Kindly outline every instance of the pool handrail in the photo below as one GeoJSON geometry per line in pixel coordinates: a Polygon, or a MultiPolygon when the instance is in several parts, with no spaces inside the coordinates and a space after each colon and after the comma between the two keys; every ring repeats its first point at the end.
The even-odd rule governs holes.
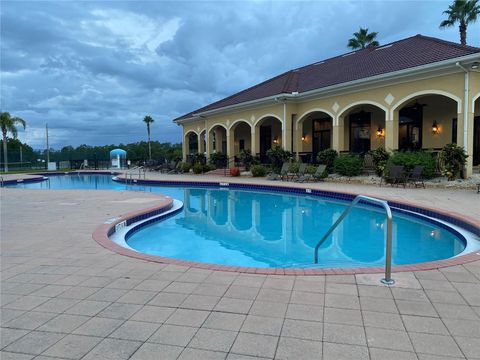
{"type": "Polygon", "coordinates": [[[396,282],[391,278],[391,274],[392,230],[392,213],[387,201],[363,195],[357,195],[354,199],[348,208],[347,208],[319,241],[315,247],[314,258],[314,262],[318,265],[318,252],[320,247],[324,242],[357,204],[361,201],[375,204],[381,206],[385,210],[387,218],[386,236],[385,273],[385,277],[381,279],[382,284],[392,285],[396,282]]]}
{"type": "Polygon", "coordinates": [[[146,176],[146,168],[145,170],[144,166],[136,166],[134,167],[129,169],[125,174],[126,178],[126,182],[128,183],[128,177],[130,174],[130,182],[133,182],[133,178],[134,172],[135,174],[138,169],[138,179],[141,179],[141,175],[143,170],[143,177],[145,180],[146,176]]]}

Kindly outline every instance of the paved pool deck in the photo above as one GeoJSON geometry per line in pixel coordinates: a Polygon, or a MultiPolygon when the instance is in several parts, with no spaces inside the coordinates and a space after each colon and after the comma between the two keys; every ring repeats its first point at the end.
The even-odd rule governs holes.
{"type": "MultiPolygon", "coordinates": [[[[92,239],[92,232],[107,219],[158,205],[162,198],[155,194],[123,191],[1,189],[1,297],[1,359],[313,359],[421,359],[480,359],[480,261],[435,270],[395,273],[396,285],[387,288],[378,282],[378,275],[276,276],[226,272],[155,263],[123,256],[105,249],[92,239]]],[[[480,218],[480,196],[471,190],[410,189],[329,183],[290,185],[387,197],[465,215],[477,222],[480,218]]],[[[262,182],[258,179],[216,178],[209,176],[167,175],[147,173],[148,179],[262,182]]]]}

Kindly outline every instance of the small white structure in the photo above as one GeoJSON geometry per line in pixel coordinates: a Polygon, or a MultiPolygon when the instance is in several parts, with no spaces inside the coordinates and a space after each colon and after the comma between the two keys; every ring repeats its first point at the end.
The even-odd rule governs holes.
{"type": "Polygon", "coordinates": [[[125,150],[121,149],[115,149],[111,151],[110,152],[111,167],[117,169],[121,169],[126,167],[126,157],[127,153],[125,150]]]}

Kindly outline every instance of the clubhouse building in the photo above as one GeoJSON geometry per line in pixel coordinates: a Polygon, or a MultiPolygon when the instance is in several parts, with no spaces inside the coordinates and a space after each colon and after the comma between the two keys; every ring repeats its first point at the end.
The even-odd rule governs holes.
{"type": "Polygon", "coordinates": [[[305,162],[313,161],[319,151],[332,148],[340,152],[363,153],[382,146],[388,150],[419,150],[438,151],[445,145],[453,142],[464,147],[469,155],[466,174],[470,175],[480,163],[480,48],[472,47],[420,35],[416,35],[390,44],[358,50],[288,71],[273,78],[177,118],[173,121],[183,127],[183,148],[184,160],[189,155],[204,152],[208,159],[213,152],[221,152],[233,157],[245,148],[265,159],[267,150],[276,144],[293,153],[305,162]]]}

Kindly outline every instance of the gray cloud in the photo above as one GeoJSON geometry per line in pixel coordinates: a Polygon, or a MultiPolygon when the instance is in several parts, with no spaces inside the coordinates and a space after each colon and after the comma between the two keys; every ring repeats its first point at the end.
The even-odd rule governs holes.
{"type": "MultiPolygon", "coordinates": [[[[438,25],[450,1],[338,1],[298,2],[294,1],[210,2],[158,2],[148,1],[126,2],[85,2],[3,1],[1,16],[1,87],[2,109],[28,120],[27,131],[20,136],[34,147],[44,146],[44,125],[48,122],[53,146],[118,143],[144,140],[146,133],[142,118],[149,113],[156,121],[152,128],[154,140],[178,142],[181,137],[181,129],[171,122],[173,118],[290,69],[345,52],[347,39],[362,25],[380,33],[379,40],[385,43],[418,33],[458,41],[457,29],[439,30],[438,25]]],[[[469,27],[468,43],[480,46],[479,23],[469,27]]]]}

